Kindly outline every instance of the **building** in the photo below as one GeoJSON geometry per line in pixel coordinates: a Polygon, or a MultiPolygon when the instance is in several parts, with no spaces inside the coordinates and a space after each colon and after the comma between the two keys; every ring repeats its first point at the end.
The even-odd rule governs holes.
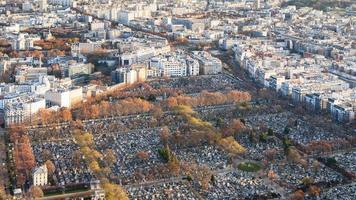
{"type": "Polygon", "coordinates": [[[126,74],[126,70],[123,69],[125,68],[119,68],[111,72],[111,78],[112,82],[117,83],[125,83],[126,81],[126,77],[125,72],[126,74]]]}
{"type": "Polygon", "coordinates": [[[33,185],[36,186],[44,186],[48,184],[48,170],[46,166],[47,165],[42,165],[42,166],[35,168],[33,172],[33,185]]]}
{"type": "Polygon", "coordinates": [[[93,42],[91,43],[78,43],[72,44],[71,49],[72,56],[76,57],[82,54],[87,54],[97,52],[101,50],[101,45],[102,44],[93,42]]]}
{"type": "Polygon", "coordinates": [[[49,0],[49,3],[53,5],[59,5],[64,7],[68,7],[72,6],[72,2],[73,4],[72,0],[49,0]]]}
{"type": "Polygon", "coordinates": [[[284,81],[285,83],[285,78],[284,76],[280,76],[272,75],[269,79],[269,86],[272,90],[277,91],[277,92],[281,90],[282,84],[284,81]]]}
{"type": "Polygon", "coordinates": [[[232,49],[232,47],[233,47],[235,43],[238,43],[234,40],[229,38],[223,38],[225,39],[220,39],[219,42],[219,48],[226,51],[227,50],[232,49]]]}
{"type": "MultiPolygon", "coordinates": [[[[143,3],[139,3],[131,4],[133,6],[128,6],[128,8],[124,10],[119,11],[118,14],[118,18],[119,22],[125,24],[125,25],[129,25],[132,20],[140,18],[151,18],[151,14],[157,10],[157,6],[153,1],[153,4],[144,5],[143,3]]],[[[112,16],[114,14],[110,13],[108,13],[112,16]]],[[[109,18],[111,17],[106,17],[109,18]]]]}
{"type": "Polygon", "coordinates": [[[13,50],[29,50],[33,48],[34,46],[34,41],[40,40],[40,37],[35,35],[35,36],[27,34],[21,33],[18,35],[14,36],[11,40],[11,45],[13,50]]]}
{"type": "Polygon", "coordinates": [[[194,59],[190,57],[186,57],[185,62],[186,60],[187,66],[187,75],[192,76],[197,76],[199,75],[200,65],[198,61],[199,60],[194,59]]]}
{"type": "Polygon", "coordinates": [[[0,75],[1,75],[7,71],[10,63],[8,63],[10,62],[6,60],[2,60],[1,62],[0,60],[0,75]]]}
{"type": "Polygon", "coordinates": [[[22,97],[12,99],[12,100],[5,103],[4,108],[4,122],[6,127],[7,127],[12,124],[19,124],[24,122],[27,120],[31,121],[33,116],[41,109],[45,109],[46,107],[46,103],[44,99],[42,98],[33,97],[28,95],[24,96],[20,96],[22,97]]]}
{"type": "Polygon", "coordinates": [[[47,12],[48,8],[48,4],[47,0],[40,0],[39,3],[39,7],[41,12],[47,12]]]}
{"type": "Polygon", "coordinates": [[[23,4],[22,2],[22,10],[25,12],[29,12],[33,10],[33,6],[32,3],[28,2],[24,2],[23,4]]]}
{"type": "Polygon", "coordinates": [[[90,183],[90,187],[92,191],[94,191],[91,197],[92,200],[105,200],[105,191],[101,188],[100,183],[100,181],[98,180],[94,180],[96,181],[91,181],[90,183]]]}
{"type": "Polygon", "coordinates": [[[26,66],[16,67],[15,83],[22,83],[26,81],[30,81],[37,80],[41,77],[47,76],[47,68],[43,67],[36,67],[26,66]]]}
{"type": "Polygon", "coordinates": [[[306,94],[304,98],[305,103],[306,107],[307,110],[315,112],[315,111],[318,112],[327,108],[327,99],[323,94],[317,93],[313,93],[311,94],[306,94]]]}
{"type": "Polygon", "coordinates": [[[146,81],[147,73],[146,66],[142,65],[133,65],[129,67],[124,67],[116,69],[115,71],[111,72],[111,77],[113,82],[115,83],[119,83],[132,84],[136,82],[146,81]]]}
{"type": "Polygon", "coordinates": [[[167,55],[167,56],[159,58],[152,58],[149,65],[151,71],[157,71],[151,74],[156,74],[159,76],[172,77],[187,76],[187,67],[186,63],[182,62],[179,61],[179,60],[172,56],[167,55]]]}
{"type": "Polygon", "coordinates": [[[63,88],[56,88],[49,90],[45,93],[45,96],[46,104],[50,106],[69,107],[68,108],[82,101],[83,99],[83,91],[82,87],[73,87],[65,88],[61,87],[63,88]]]}
{"type": "Polygon", "coordinates": [[[194,51],[192,57],[198,60],[200,65],[200,70],[201,74],[208,75],[217,74],[222,72],[222,63],[219,59],[212,56],[208,52],[204,51],[194,51]]]}
{"type": "Polygon", "coordinates": [[[14,195],[13,195],[15,199],[23,199],[23,195],[22,190],[21,188],[15,188],[13,192],[14,195]]]}
{"type": "Polygon", "coordinates": [[[90,63],[87,64],[83,63],[71,62],[61,68],[63,73],[64,77],[72,77],[80,75],[89,75],[93,73],[94,69],[94,65],[90,63]]]}
{"type": "Polygon", "coordinates": [[[141,63],[155,56],[155,51],[154,47],[150,47],[142,46],[138,49],[134,49],[133,51],[129,51],[124,53],[119,56],[119,62],[121,66],[129,66],[133,64],[141,63]]]}
{"type": "Polygon", "coordinates": [[[173,24],[183,25],[188,29],[194,31],[192,32],[202,33],[205,29],[206,24],[204,20],[200,19],[196,19],[182,18],[173,18],[172,21],[173,24]]]}
{"type": "Polygon", "coordinates": [[[341,104],[333,105],[333,106],[331,114],[332,118],[336,121],[341,122],[349,122],[355,119],[355,103],[339,103],[341,104]]]}
{"type": "Polygon", "coordinates": [[[175,51],[175,52],[168,53],[166,54],[151,58],[149,62],[148,75],[150,77],[163,77],[161,76],[170,77],[194,76],[200,75],[199,74],[199,65],[200,67],[198,60],[191,58],[190,56],[183,52],[179,51],[175,51]]]}
{"type": "Polygon", "coordinates": [[[94,21],[90,23],[90,29],[91,31],[95,31],[104,30],[105,28],[105,23],[100,21],[94,21]]]}

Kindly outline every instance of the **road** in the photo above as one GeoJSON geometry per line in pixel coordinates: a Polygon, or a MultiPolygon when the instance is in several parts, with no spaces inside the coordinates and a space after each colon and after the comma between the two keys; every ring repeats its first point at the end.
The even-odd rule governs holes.
{"type": "MultiPolygon", "coordinates": [[[[140,114],[137,114],[121,116],[107,117],[106,117],[95,119],[82,120],[81,122],[84,124],[87,124],[97,122],[101,122],[109,120],[131,119],[142,117],[146,117],[152,115],[149,113],[144,113],[140,114]]],[[[212,111],[222,109],[233,108],[237,105],[233,104],[221,104],[223,105],[203,106],[195,108],[193,109],[198,112],[201,111],[212,111]]],[[[28,126],[29,130],[34,130],[42,128],[57,127],[62,127],[69,126],[70,124],[70,122],[64,122],[60,123],[57,123],[45,125],[28,126]]],[[[165,111],[164,114],[170,115],[174,113],[173,111],[165,111]]]]}
{"type": "Polygon", "coordinates": [[[39,200],[51,200],[68,199],[81,199],[81,197],[91,197],[91,195],[95,192],[92,190],[88,190],[90,191],[78,192],[66,194],[57,195],[45,197],[39,198],[39,200]]]}
{"type": "Polygon", "coordinates": [[[7,185],[9,182],[8,172],[6,163],[7,161],[7,156],[6,151],[7,153],[7,147],[5,139],[5,137],[4,133],[5,133],[4,129],[0,128],[0,186],[7,186],[7,185]]]}
{"type": "MultiPolygon", "coordinates": [[[[188,181],[183,179],[187,177],[185,176],[176,176],[178,177],[173,177],[164,179],[160,179],[152,181],[147,181],[139,183],[125,185],[124,187],[127,189],[128,188],[134,188],[145,187],[149,186],[165,184],[170,183],[175,183],[177,182],[188,181]]],[[[228,167],[228,168],[211,171],[214,173],[212,174],[223,174],[235,171],[237,170],[231,167],[228,167]]]]}

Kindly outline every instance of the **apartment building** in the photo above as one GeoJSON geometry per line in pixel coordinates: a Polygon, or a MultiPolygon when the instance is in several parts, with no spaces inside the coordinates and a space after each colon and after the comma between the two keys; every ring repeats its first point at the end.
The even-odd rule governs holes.
{"type": "Polygon", "coordinates": [[[209,53],[205,51],[194,51],[192,55],[192,58],[197,59],[200,65],[200,70],[201,74],[208,75],[217,74],[222,72],[222,63],[219,59],[214,57],[209,53]]]}
{"type": "Polygon", "coordinates": [[[22,123],[27,120],[31,120],[34,115],[41,109],[45,109],[46,107],[45,99],[31,96],[22,96],[19,98],[13,99],[12,101],[8,101],[4,106],[4,114],[3,119],[4,117],[5,126],[7,127],[12,124],[17,124],[22,123]]]}

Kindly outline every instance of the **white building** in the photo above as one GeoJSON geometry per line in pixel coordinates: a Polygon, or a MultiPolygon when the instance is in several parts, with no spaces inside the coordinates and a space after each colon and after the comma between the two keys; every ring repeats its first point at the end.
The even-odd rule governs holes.
{"type": "Polygon", "coordinates": [[[17,67],[16,70],[15,81],[18,83],[22,83],[26,81],[37,80],[41,77],[47,76],[47,68],[43,67],[37,67],[35,68],[31,66],[20,66],[22,67],[17,67]]]}
{"type": "Polygon", "coordinates": [[[205,75],[217,74],[222,72],[222,63],[219,59],[212,56],[208,52],[204,51],[194,51],[193,54],[193,58],[197,59],[199,61],[200,67],[200,71],[205,75]]]}
{"type": "Polygon", "coordinates": [[[119,57],[120,62],[119,60],[121,66],[128,66],[134,64],[141,63],[149,59],[155,55],[155,48],[153,47],[147,47],[143,46],[139,48],[141,49],[136,49],[132,51],[123,53],[119,57]]]}
{"type": "Polygon", "coordinates": [[[68,108],[72,106],[77,103],[81,102],[83,99],[83,91],[82,87],[75,87],[73,88],[58,88],[52,89],[48,91],[45,93],[45,97],[46,103],[50,105],[51,106],[68,107],[68,108]]]}
{"type": "Polygon", "coordinates": [[[1,75],[6,72],[10,64],[9,61],[3,60],[4,61],[0,61],[0,75],[1,75]]]}
{"type": "Polygon", "coordinates": [[[92,21],[94,22],[90,23],[90,29],[91,31],[95,31],[104,30],[105,28],[105,23],[100,21],[92,21]]]}
{"type": "Polygon", "coordinates": [[[151,70],[155,70],[159,73],[155,73],[158,74],[160,76],[172,77],[185,76],[187,75],[187,67],[185,63],[181,63],[180,61],[175,58],[170,56],[165,56],[167,57],[159,58],[152,58],[150,61],[150,68],[151,70]]]}
{"type": "Polygon", "coordinates": [[[157,57],[151,58],[149,64],[148,76],[153,77],[163,77],[161,76],[170,77],[194,76],[199,75],[199,62],[196,60],[181,52],[174,52],[176,53],[167,54],[157,57]]]}
{"type": "Polygon", "coordinates": [[[7,127],[12,124],[19,124],[24,122],[27,120],[31,120],[32,116],[33,116],[41,109],[42,109],[46,108],[46,104],[44,99],[35,97],[33,97],[26,95],[28,96],[22,96],[19,98],[12,99],[12,100],[7,102],[4,106],[4,118],[5,126],[7,127]]]}
{"type": "Polygon", "coordinates": [[[157,6],[155,3],[147,5],[145,5],[141,3],[134,3],[136,4],[131,4],[135,7],[126,10],[122,10],[118,12],[118,18],[120,22],[126,25],[128,25],[130,22],[131,21],[138,18],[151,18],[151,14],[157,10],[157,6]]]}
{"type": "Polygon", "coordinates": [[[40,40],[40,37],[38,36],[33,36],[28,34],[24,34],[22,33],[17,36],[14,37],[11,41],[11,43],[12,49],[17,50],[28,50],[34,47],[34,41],[40,40]]]}
{"type": "Polygon", "coordinates": [[[42,166],[35,168],[33,172],[33,185],[36,186],[44,186],[48,184],[48,170],[46,166],[47,165],[42,165],[42,166]]]}

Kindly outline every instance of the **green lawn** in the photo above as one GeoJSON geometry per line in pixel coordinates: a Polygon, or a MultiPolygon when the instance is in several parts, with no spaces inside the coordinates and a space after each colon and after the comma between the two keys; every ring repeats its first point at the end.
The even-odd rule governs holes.
{"type": "Polygon", "coordinates": [[[261,169],[261,165],[257,163],[249,162],[243,162],[245,163],[241,163],[238,165],[238,169],[242,170],[243,171],[252,172],[256,172],[260,170],[261,169]]]}
{"type": "MultiPolygon", "coordinates": [[[[78,188],[76,189],[66,189],[64,194],[68,194],[72,193],[83,192],[88,191],[91,189],[89,188],[78,188]]],[[[62,191],[51,191],[49,192],[45,192],[44,196],[50,196],[59,195],[63,194],[62,191]]]]}

